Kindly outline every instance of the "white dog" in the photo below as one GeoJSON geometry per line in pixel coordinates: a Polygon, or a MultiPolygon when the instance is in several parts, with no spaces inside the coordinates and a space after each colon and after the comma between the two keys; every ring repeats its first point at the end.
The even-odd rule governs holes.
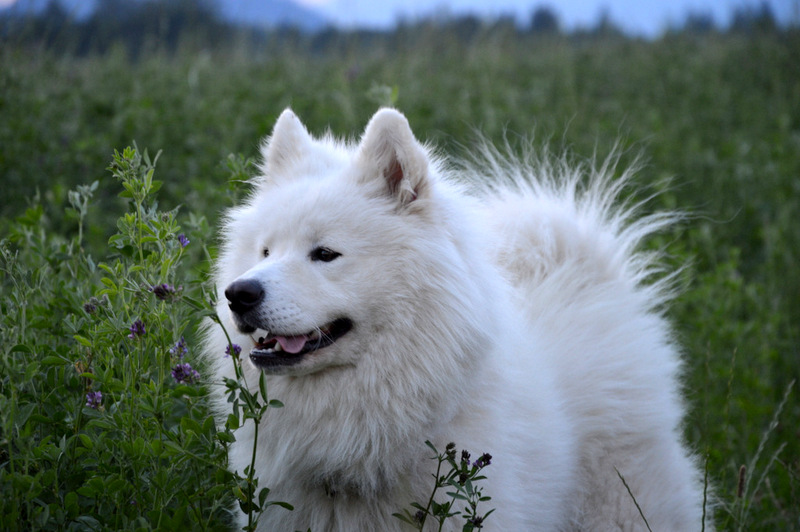
{"type": "MultiPolygon", "coordinates": [[[[612,181],[610,165],[585,172],[564,162],[515,161],[484,145],[480,163],[444,164],[416,140],[403,114],[384,108],[373,117],[358,144],[311,136],[289,109],[281,115],[263,150],[265,160],[251,196],[226,215],[215,279],[221,295],[219,309],[234,343],[242,347],[247,384],[256,390],[260,371],[265,373],[270,397],[280,399],[286,407],[268,410],[255,439],[252,421],[238,431],[230,453],[231,467],[243,472],[256,448],[256,478],[271,490],[270,498],[292,503],[294,511],[271,507],[260,519],[260,531],[400,530],[407,525],[391,515],[430,497],[436,465],[426,439],[442,451],[451,440],[461,449],[493,455],[481,485],[491,499],[482,510],[497,509],[483,524],[486,530],[639,530],[670,531],[698,530],[702,527],[703,487],[695,461],[681,442],[682,405],[678,380],[680,358],[660,309],[666,301],[663,283],[646,282],[655,269],[653,257],[635,250],[641,239],[671,221],[669,216],[632,219],[632,209],[614,207],[623,179],[612,181]]],[[[232,377],[232,362],[222,357],[228,342],[220,329],[211,329],[206,348],[219,362],[219,374],[232,377]]],[[[453,518],[446,529],[460,531],[463,521],[453,518]]]]}

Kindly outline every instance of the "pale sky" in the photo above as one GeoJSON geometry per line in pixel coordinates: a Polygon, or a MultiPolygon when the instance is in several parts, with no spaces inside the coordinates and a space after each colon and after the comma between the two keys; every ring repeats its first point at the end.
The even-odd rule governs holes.
{"type": "MultiPolygon", "coordinates": [[[[727,24],[734,9],[743,6],[759,6],[760,0],[432,0],[296,0],[302,4],[319,9],[332,20],[346,26],[359,26],[388,27],[401,16],[412,18],[440,11],[455,14],[470,12],[480,15],[495,16],[505,14],[512,14],[527,22],[535,6],[547,6],[555,12],[566,29],[594,26],[603,10],[607,11],[612,21],[624,29],[638,34],[655,35],[667,28],[670,23],[677,24],[683,23],[688,12],[712,15],[718,24],[727,24]]],[[[800,0],[768,0],[774,15],[781,21],[797,20],[800,15],[800,0]]]]}

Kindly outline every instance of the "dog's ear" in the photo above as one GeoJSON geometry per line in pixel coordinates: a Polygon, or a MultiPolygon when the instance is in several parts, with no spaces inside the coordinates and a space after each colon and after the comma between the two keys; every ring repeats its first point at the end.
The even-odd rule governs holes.
{"type": "Polygon", "coordinates": [[[426,151],[415,138],[407,120],[401,113],[393,109],[385,108],[377,112],[366,127],[358,152],[358,160],[365,172],[365,179],[383,179],[390,194],[398,200],[401,205],[406,205],[427,194],[429,185],[428,181],[429,163],[426,151]]]}
{"type": "Polygon", "coordinates": [[[281,114],[276,122],[271,135],[262,146],[261,151],[265,160],[262,167],[266,174],[271,177],[284,170],[300,160],[313,146],[313,140],[305,127],[291,109],[287,108],[281,114]]]}

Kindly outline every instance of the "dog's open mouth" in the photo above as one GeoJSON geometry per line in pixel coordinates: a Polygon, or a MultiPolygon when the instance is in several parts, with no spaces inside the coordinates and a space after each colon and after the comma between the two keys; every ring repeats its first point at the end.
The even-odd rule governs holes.
{"type": "Polygon", "coordinates": [[[331,345],[351,330],[353,324],[348,318],[341,318],[305,334],[288,336],[269,334],[265,337],[260,337],[250,353],[250,359],[256,366],[264,368],[268,367],[290,365],[300,362],[306,354],[322,349],[331,345]]]}

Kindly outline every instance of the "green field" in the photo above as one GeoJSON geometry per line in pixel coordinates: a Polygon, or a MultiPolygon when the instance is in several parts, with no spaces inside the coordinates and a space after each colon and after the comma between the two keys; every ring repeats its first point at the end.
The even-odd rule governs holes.
{"type": "MultiPolygon", "coordinates": [[[[800,33],[674,35],[650,43],[620,38],[541,38],[495,30],[464,41],[432,29],[369,44],[344,39],[325,51],[296,45],[149,53],[132,62],[122,48],[81,58],[7,45],[0,48],[0,291],[0,529],[144,528],[175,526],[220,529],[241,480],[224,473],[224,440],[209,423],[201,389],[169,380],[170,359],[154,359],[151,369],[133,364],[150,360],[144,345],[164,351],[182,334],[193,345],[205,295],[201,284],[216,246],[214,230],[220,212],[244,192],[231,175],[241,178],[280,111],[290,105],[313,132],[358,135],[379,105],[392,104],[405,113],[418,136],[449,153],[462,153],[478,131],[496,141],[546,143],[579,159],[605,156],[619,142],[624,163],[641,154],[645,163],[631,192],[651,208],[687,212],[684,222],[648,244],[667,251],[670,268],[682,267],[680,293],[669,312],[686,355],[687,438],[707,463],[709,483],[720,502],[714,513],[719,530],[800,530],[800,403],[797,383],[800,367],[800,33]],[[154,209],[150,190],[120,198],[121,184],[107,168],[114,152],[134,143],[152,156],[161,149],[154,176],[163,183],[154,209]],[[147,299],[142,282],[180,284],[189,306],[147,299]],[[140,314],[158,324],[146,341],[137,347],[126,340],[130,323],[140,314]],[[104,412],[83,406],[89,389],[104,391],[104,412]],[[102,319],[83,310],[93,296],[105,310],[102,319]],[[72,190],[99,181],[88,202],[72,190]],[[175,233],[184,231],[192,242],[185,250],[175,244],[175,233]],[[746,465],[745,484],[739,487],[740,466],[746,465]],[[141,222],[154,232],[144,239],[141,222]]],[[[118,161],[115,170],[136,187],[143,182],[141,170],[118,161]]]]}

